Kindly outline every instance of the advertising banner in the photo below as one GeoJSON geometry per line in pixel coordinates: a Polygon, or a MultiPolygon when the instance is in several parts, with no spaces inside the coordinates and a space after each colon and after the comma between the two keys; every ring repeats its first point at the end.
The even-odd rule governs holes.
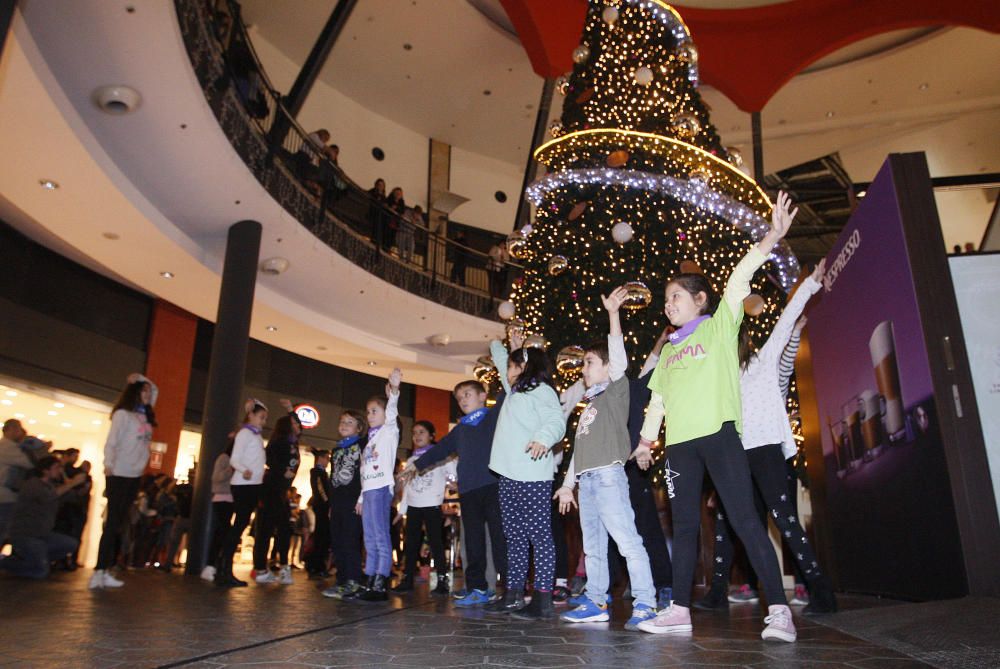
{"type": "Polygon", "coordinates": [[[930,367],[904,235],[904,224],[891,171],[886,163],[828,255],[824,285],[809,311],[809,336],[821,432],[827,510],[833,556],[841,589],[920,599],[962,595],[965,584],[964,567],[937,414],[930,367]]]}
{"type": "Polygon", "coordinates": [[[1000,302],[1000,253],[954,256],[949,260],[973,381],[996,501],[1000,513],[1000,311],[996,307],[1000,302]]]}

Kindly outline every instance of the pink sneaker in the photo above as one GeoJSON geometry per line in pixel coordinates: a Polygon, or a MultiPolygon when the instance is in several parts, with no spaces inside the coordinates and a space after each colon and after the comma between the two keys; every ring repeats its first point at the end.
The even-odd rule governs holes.
{"type": "Polygon", "coordinates": [[[692,631],[690,608],[673,604],[660,612],[655,618],[640,622],[637,626],[638,630],[654,634],[679,633],[692,631]]]}
{"type": "Polygon", "coordinates": [[[772,639],[788,642],[795,642],[797,636],[789,607],[785,605],[773,605],[768,608],[769,615],[763,620],[768,626],[761,632],[761,638],[765,640],[772,639]]]}

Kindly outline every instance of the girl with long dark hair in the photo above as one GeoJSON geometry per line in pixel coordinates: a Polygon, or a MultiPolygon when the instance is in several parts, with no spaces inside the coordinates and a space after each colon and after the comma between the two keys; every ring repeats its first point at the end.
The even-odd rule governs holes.
{"type": "Polygon", "coordinates": [[[552,591],[554,583],[555,555],[550,513],[553,475],[553,449],[564,436],[566,423],[554,384],[552,363],[541,349],[523,346],[519,337],[511,337],[512,354],[498,340],[491,343],[491,353],[507,396],[501,408],[492,446],[490,469],[500,475],[499,492],[502,522],[508,545],[508,582],[504,598],[486,610],[529,618],[553,617],[552,591]],[[524,592],[529,560],[529,545],[534,551],[534,592],[529,606],[525,605],[524,592]]]}
{"type": "Polygon", "coordinates": [[[285,585],[293,582],[288,556],[291,534],[291,527],[288,521],[288,490],[296,474],[300,462],[298,441],[301,430],[301,423],[297,415],[290,413],[278,418],[266,448],[266,469],[261,490],[261,504],[255,525],[254,560],[254,580],[261,584],[278,582],[285,585]],[[279,573],[276,577],[267,567],[267,558],[271,537],[277,533],[275,546],[278,557],[279,573]]]}
{"type": "Polygon", "coordinates": [[[149,447],[156,422],[153,410],[158,391],[154,383],[139,373],[134,373],[128,377],[126,385],[112,410],[111,425],[104,449],[104,471],[106,479],[105,495],[107,499],[106,518],[100,542],[96,569],[89,582],[90,589],[115,588],[122,587],[125,583],[112,575],[107,571],[115,562],[118,538],[130,508],[138,493],[140,478],[149,460],[149,447]]]}

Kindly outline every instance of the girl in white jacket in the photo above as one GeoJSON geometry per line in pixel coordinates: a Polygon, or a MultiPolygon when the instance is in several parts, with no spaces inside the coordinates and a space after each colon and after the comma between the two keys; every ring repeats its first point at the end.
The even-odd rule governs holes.
{"type": "Polygon", "coordinates": [[[249,524],[251,515],[259,502],[266,461],[266,454],[261,432],[267,420],[268,408],[257,399],[249,399],[246,404],[246,415],[242,426],[235,436],[230,463],[233,473],[230,483],[235,517],[233,524],[229,529],[223,542],[214,582],[221,587],[244,587],[247,583],[235,577],[232,571],[233,556],[243,532],[249,524]]]}
{"type": "Polygon", "coordinates": [[[104,471],[106,479],[105,495],[107,499],[106,518],[100,542],[96,569],[89,582],[90,589],[113,588],[121,587],[125,583],[106,572],[115,562],[115,546],[121,528],[130,508],[138,493],[140,478],[149,460],[149,449],[153,429],[156,424],[153,408],[157,397],[156,384],[140,374],[134,373],[128,377],[126,385],[112,410],[111,425],[104,449],[104,471]]]}

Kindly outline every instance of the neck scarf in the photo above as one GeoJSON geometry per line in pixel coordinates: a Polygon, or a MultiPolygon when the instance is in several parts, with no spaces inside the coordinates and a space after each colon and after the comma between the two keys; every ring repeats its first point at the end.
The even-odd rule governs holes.
{"type": "Polygon", "coordinates": [[[487,407],[482,407],[460,418],[459,423],[463,425],[468,425],[477,426],[485,417],[488,412],[487,407]]]}
{"type": "Polygon", "coordinates": [[[383,426],[373,427],[369,428],[368,433],[368,439],[369,443],[372,441],[383,426]]]}
{"type": "Polygon", "coordinates": [[[583,400],[587,402],[591,401],[596,397],[604,392],[610,384],[610,380],[596,384],[587,388],[583,397],[583,400]]]}
{"type": "Polygon", "coordinates": [[[337,441],[337,446],[340,448],[347,448],[355,444],[360,440],[360,435],[354,435],[352,436],[343,438],[337,441]]]}
{"type": "Polygon", "coordinates": [[[247,429],[256,435],[260,435],[261,433],[261,428],[249,424],[245,424],[243,427],[247,429]]]}
{"type": "Polygon", "coordinates": [[[433,443],[423,447],[414,450],[412,456],[418,458],[426,453],[434,445],[433,443]]]}
{"type": "Polygon", "coordinates": [[[703,315],[690,321],[672,333],[668,335],[668,340],[672,345],[676,345],[680,343],[689,336],[694,333],[696,329],[702,322],[711,317],[710,315],[703,315]]]}

